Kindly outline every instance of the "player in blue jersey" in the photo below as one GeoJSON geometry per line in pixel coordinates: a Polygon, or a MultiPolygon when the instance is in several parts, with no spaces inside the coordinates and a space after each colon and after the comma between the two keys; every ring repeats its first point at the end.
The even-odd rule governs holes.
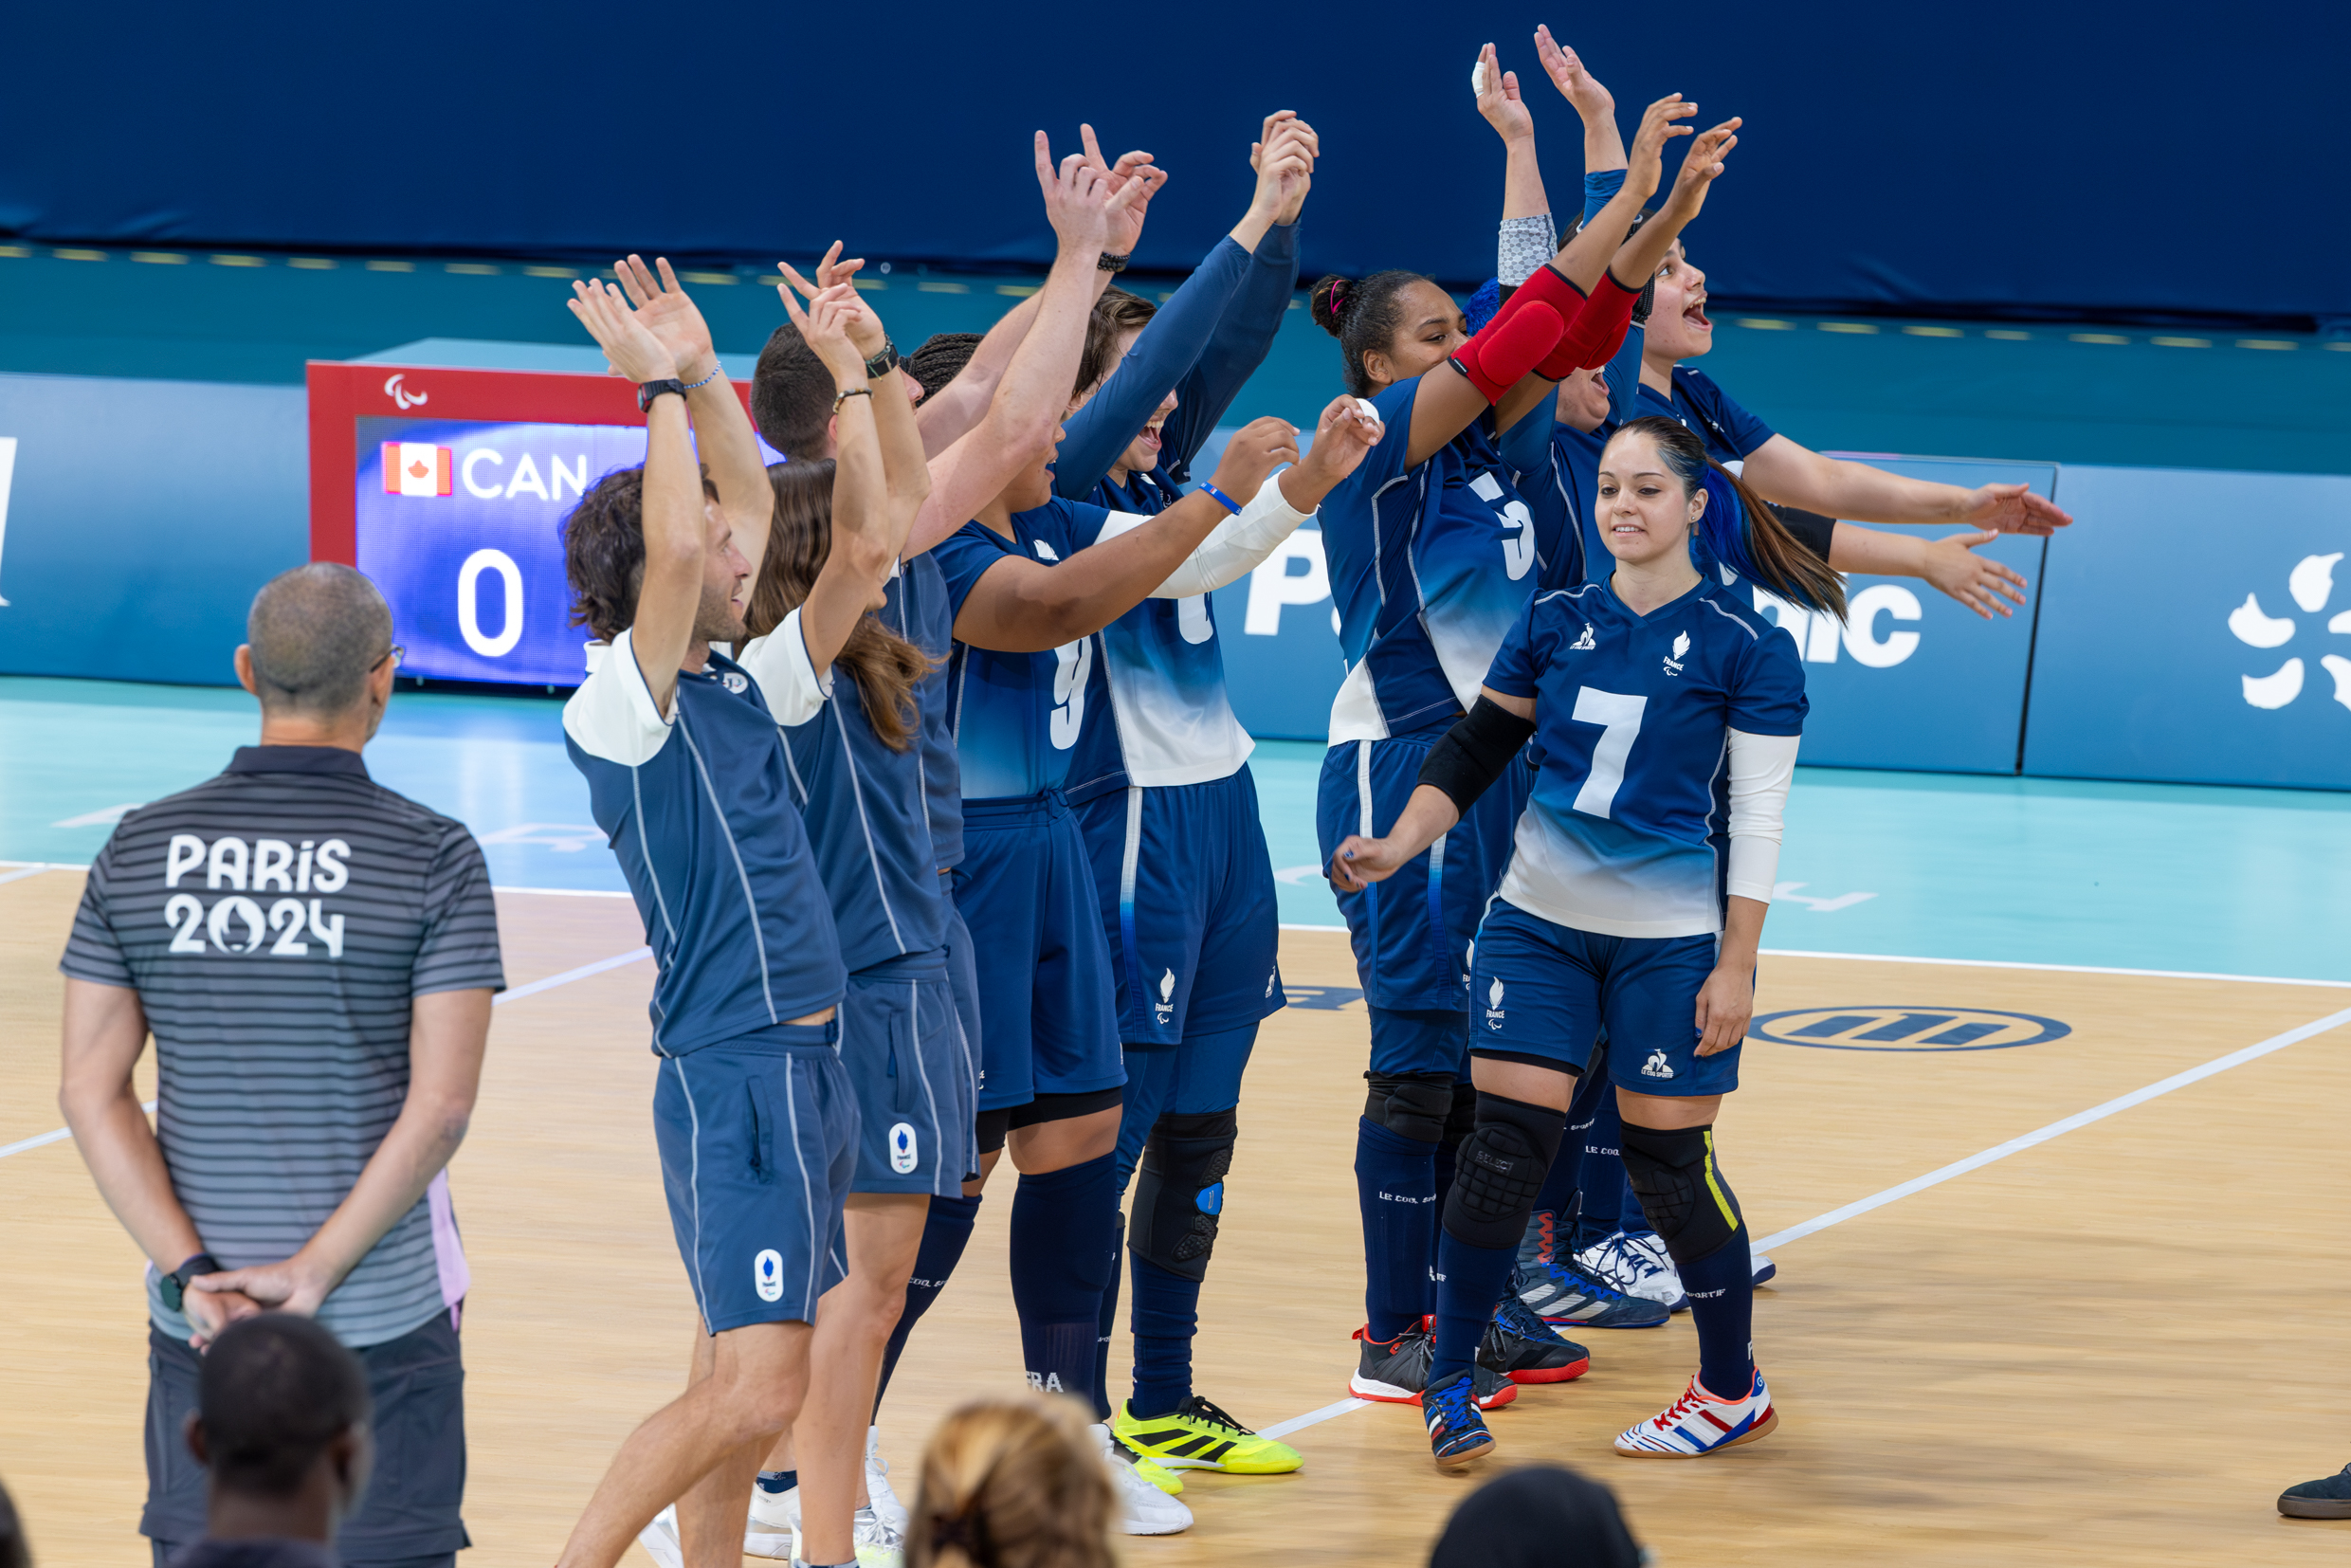
{"type": "Polygon", "coordinates": [[[1693,1458],[1765,1436],[1778,1420],[1753,1358],[1748,1235],[1711,1136],[1722,1097],[1736,1088],[1740,1048],[1752,1010],[1757,951],[1774,883],[1784,806],[1806,708],[1802,664],[1791,643],[1704,564],[1719,559],[1806,609],[1843,617],[1842,583],[1677,421],[1644,416],[1619,429],[1602,456],[1596,506],[1615,570],[1605,581],[1546,591],[1528,602],[1497,653],[1474,708],[1431,752],[1410,801],[1383,837],[1350,836],[1330,863],[1335,884],[1358,889],[1381,883],[1464,817],[1533,738],[1542,757],[1499,891],[1477,934],[1470,980],[1476,1117],[1444,1208],[1433,1364],[1424,1408],[1434,1457],[1449,1468],[1492,1450],[1470,1380],[1476,1347],[1558,1148],[1574,1085],[1605,1028],[1628,1171],[1691,1297],[1701,1364],[1681,1399],[1616,1438],[1627,1455],[1693,1458]]]}
{"type": "MultiPolygon", "coordinates": [[[[1131,1397],[1110,1398],[1106,1360],[1120,1290],[1115,1267],[1103,1300],[1097,1412],[1131,1449],[1172,1468],[1267,1474],[1298,1468],[1297,1450],[1256,1434],[1193,1389],[1191,1350],[1235,1142],[1240,1085],[1262,1018],[1285,1005],[1277,974],[1278,921],[1272,870],[1247,759],[1253,745],[1228,701],[1210,594],[1146,598],[1095,633],[1066,792],[1084,830],[1116,982],[1118,1028],[1128,1075],[1113,1177],[1121,1193],[1141,1166],[1130,1241],[1136,1358],[1131,1397]]],[[[1285,113],[1267,118],[1250,155],[1258,178],[1248,211],[1162,308],[1118,289],[1098,301],[1079,377],[1082,389],[1052,471],[1057,495],[1133,516],[1156,516],[1180,501],[1192,461],[1269,349],[1295,292],[1298,225],[1318,145],[1311,128],[1285,113]]],[[[1368,432],[1350,405],[1340,427],[1351,437],[1368,432]]]]}
{"type": "MultiPolygon", "coordinates": [[[[608,1568],[665,1504],[685,1498],[682,1525],[733,1548],[760,1454],[804,1396],[817,1301],[842,1279],[841,1208],[854,1164],[858,1112],[837,1048],[846,972],[820,871],[792,792],[778,724],[803,722],[820,710],[832,660],[881,590],[911,513],[870,485],[844,483],[835,545],[806,602],[768,637],[745,639],[743,609],[767,544],[774,500],[750,426],[693,310],[664,263],[657,282],[633,256],[617,267],[627,292],[582,283],[571,306],[620,374],[638,383],[649,438],[645,467],[604,477],[566,521],[564,544],[576,617],[609,647],[564,710],[566,744],[629,881],[660,968],[652,1007],[654,1050],[662,1057],[654,1117],[674,1227],[703,1323],[691,1386],[627,1439],[562,1550],[563,1568],[608,1568]]],[[[902,393],[877,400],[850,350],[840,370],[845,422],[866,432],[884,418],[912,424],[902,393]]],[[[842,337],[859,304],[846,285],[811,302],[811,337],[842,337]]]]}
{"type": "MultiPolygon", "coordinates": [[[[1429,749],[1472,702],[1496,647],[1562,542],[1514,490],[1493,438],[1548,398],[1551,385],[1613,353],[1637,286],[1681,225],[1696,214],[1736,124],[1711,130],[1694,145],[1662,213],[1621,251],[1615,243],[1660,180],[1663,144],[1691,110],[1675,96],[1652,106],[1636,139],[1632,174],[1611,207],[1475,337],[1465,339],[1459,307],[1429,281],[1398,271],[1315,285],[1315,319],[1340,337],[1349,392],[1372,399],[1393,433],[1326,505],[1322,529],[1349,670],[1334,708],[1317,815],[1323,850],[1401,810],[1429,749]],[[1560,324],[1559,306],[1586,287],[1593,291],[1552,342],[1489,366],[1535,313],[1560,324]]],[[[1368,1314],[1351,1390],[1360,1397],[1417,1403],[1429,1368],[1436,1202],[1467,1123],[1466,953],[1477,921],[1502,873],[1510,829],[1532,775],[1522,764],[1475,814],[1377,890],[1339,890],[1373,1025],[1368,1096],[1355,1162],[1365,1231],[1368,1314]]],[[[1667,1313],[1590,1282],[1577,1299],[1554,1304],[1558,1317],[1591,1327],[1655,1326],[1667,1313]]],[[[1511,1396],[1506,1366],[1480,1366],[1480,1398],[1490,1405],[1511,1396]]],[[[1499,1304],[1511,1320],[1527,1318],[1514,1296],[1499,1304]]]]}

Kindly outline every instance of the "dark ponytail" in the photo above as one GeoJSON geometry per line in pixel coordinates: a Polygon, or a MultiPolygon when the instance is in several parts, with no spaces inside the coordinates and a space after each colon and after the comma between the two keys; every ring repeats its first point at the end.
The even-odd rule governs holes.
{"type": "Polygon", "coordinates": [[[1358,281],[1332,275],[1316,282],[1310,292],[1309,306],[1312,320],[1341,342],[1343,381],[1350,395],[1367,398],[1376,390],[1364,371],[1363,356],[1370,352],[1388,352],[1403,321],[1396,297],[1410,284],[1429,281],[1419,274],[1401,270],[1384,270],[1358,281]]]}
{"type": "Polygon", "coordinates": [[[1736,475],[1711,459],[1698,436],[1678,421],[1665,416],[1644,416],[1623,424],[1610,442],[1635,433],[1649,436],[1687,496],[1706,492],[1706,509],[1692,530],[1693,555],[1708,554],[1737,573],[1793,604],[1845,620],[1846,597],[1843,578],[1795,539],[1767,502],[1736,475]]]}

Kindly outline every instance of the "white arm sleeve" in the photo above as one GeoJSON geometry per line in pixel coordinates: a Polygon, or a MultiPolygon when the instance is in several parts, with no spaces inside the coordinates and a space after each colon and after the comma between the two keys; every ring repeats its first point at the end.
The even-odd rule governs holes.
{"type": "MultiPolygon", "coordinates": [[[[1202,594],[1240,580],[1269,556],[1312,513],[1299,513],[1288,505],[1278,485],[1278,476],[1268,476],[1244,510],[1222,520],[1176,571],[1151,593],[1150,598],[1181,598],[1202,594]]],[[[1094,541],[1101,543],[1153,520],[1149,516],[1113,512],[1094,541]]]]}
{"type": "Polygon", "coordinates": [[[770,634],[748,642],[736,660],[758,684],[772,716],[779,725],[795,726],[813,717],[829,697],[831,672],[817,673],[809,655],[801,624],[801,609],[795,608],[770,634]]]}
{"type": "Polygon", "coordinates": [[[1549,212],[1502,220],[1498,238],[1497,281],[1504,287],[1514,287],[1524,283],[1536,270],[1550,261],[1558,248],[1552,216],[1549,212]]]}
{"type": "Polygon", "coordinates": [[[1729,838],[1727,893],[1769,903],[1775,887],[1785,805],[1800,740],[1798,736],[1759,736],[1733,729],[1729,730],[1729,838]]]}
{"type": "Polygon", "coordinates": [[[659,711],[636,659],[630,632],[625,629],[608,648],[590,644],[590,670],[585,680],[565,703],[561,720],[566,732],[588,755],[623,765],[639,766],[657,755],[669,738],[672,718],[659,711]]]}

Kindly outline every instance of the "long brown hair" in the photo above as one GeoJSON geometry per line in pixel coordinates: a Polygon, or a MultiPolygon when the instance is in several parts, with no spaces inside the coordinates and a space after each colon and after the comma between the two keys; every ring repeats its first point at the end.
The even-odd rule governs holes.
{"type": "Polygon", "coordinates": [[[908,1568],[1113,1568],[1110,1534],[1115,1522],[1109,1478],[1085,1428],[1084,1410],[1061,1395],[984,1398],[957,1410],[938,1428],[925,1450],[907,1544],[908,1568]]]}
{"type": "MultiPolygon", "coordinates": [[[[776,501],[771,535],[745,619],[751,636],[767,635],[807,598],[831,549],[831,498],[835,465],[831,459],[786,462],[768,468],[776,501]]],[[[895,751],[906,751],[918,721],[913,688],[937,664],[868,612],[861,617],[835,660],[851,673],[867,721],[877,738],[895,751]]]]}
{"type": "Polygon", "coordinates": [[[1738,476],[1710,458],[1699,437],[1677,420],[1653,414],[1626,422],[1610,440],[1636,434],[1649,436],[1687,496],[1704,489],[1715,492],[1692,535],[1727,565],[1793,604],[1846,619],[1846,593],[1842,576],[1795,538],[1771,506],[1738,476]],[[1740,518],[1734,519],[1721,501],[1725,494],[1736,498],[1740,518]]]}

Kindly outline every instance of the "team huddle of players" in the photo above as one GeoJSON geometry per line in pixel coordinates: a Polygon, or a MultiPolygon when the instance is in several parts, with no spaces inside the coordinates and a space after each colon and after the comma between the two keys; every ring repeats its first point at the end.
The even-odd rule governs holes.
{"type": "Polygon", "coordinates": [[[1313,519],[1327,555],[1346,663],[1320,790],[1320,831],[1370,1007],[1369,1090],[1357,1143],[1368,1283],[1354,1393],[1421,1407],[1441,1465],[1490,1451],[1484,1413],[1589,1365],[1560,1329],[1651,1327],[1688,1304],[1701,1365],[1680,1398],[1614,1440],[1623,1453],[1692,1458],[1767,1434],[1777,1419],[1748,1342],[1756,1260],[1711,1130],[1736,1072],[1805,701],[1798,652],[1757,610],[1759,595],[1841,615],[1841,568],[1919,574],[1987,614],[2022,583],[1969,547],[2068,520],[2014,485],[1962,492],[1822,458],[1776,434],[1680,362],[1707,349],[1704,283],[1680,244],[1740,138],[1736,118],[1699,132],[1679,94],[1649,106],[1627,148],[1607,92],[1545,30],[1536,48],[1584,122],[1585,208],[1558,245],[1517,80],[1483,50],[1472,82],[1508,154],[1498,283],[1471,306],[1403,270],[1313,283],[1312,319],[1339,338],[1343,385],[1310,435],[1266,417],[1233,431],[1206,479],[1190,466],[1267,351],[1296,291],[1301,215],[1323,145],[1295,114],[1264,120],[1248,211],[1160,306],[1114,287],[1166,176],[1148,154],[1034,155],[1057,257],[1042,288],[983,336],[936,339],[902,357],[839,247],[778,287],[788,317],[758,359],[748,417],[665,263],[577,286],[572,307],[646,409],[647,462],[601,480],[565,524],[575,614],[599,646],[563,725],[655,949],[656,1134],[678,1241],[702,1318],[688,1388],[623,1446],[560,1559],[605,1568],[638,1536],[665,1562],[727,1563],[739,1549],[817,1564],[896,1561],[907,1536],[960,1540],[958,1521],[907,1519],[874,1455],[875,1412],[908,1335],[957,1267],[993,1167],[1011,1154],[1011,1276],[1029,1382],[1088,1402],[1128,1532],[1182,1530],[1181,1468],[1285,1472],[1302,1462],[1194,1391],[1191,1352],[1257,1027],[1282,1005],[1273,878],[1210,602],[1313,519]],[[1129,1394],[1114,1400],[1106,1360],[1124,1262],[1136,1352],[1129,1394]],[[1968,522],[1984,532],[1929,544],[1829,519],[1968,522]]]}

